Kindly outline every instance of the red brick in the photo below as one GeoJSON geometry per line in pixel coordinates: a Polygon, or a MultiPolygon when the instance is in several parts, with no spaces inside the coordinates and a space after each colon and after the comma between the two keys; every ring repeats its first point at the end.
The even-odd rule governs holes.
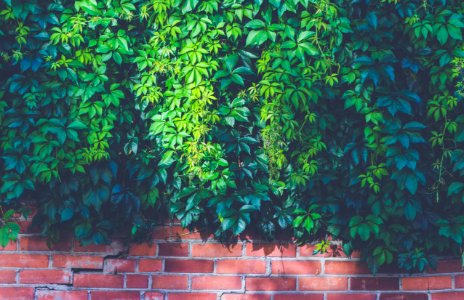
{"type": "Polygon", "coordinates": [[[246,290],[249,291],[290,291],[296,289],[296,278],[274,277],[276,278],[246,278],[246,290]]]}
{"type": "Polygon", "coordinates": [[[326,299],[329,300],[376,300],[378,295],[374,294],[368,294],[366,293],[362,294],[358,293],[354,294],[342,293],[344,294],[338,293],[339,294],[333,293],[328,293],[326,299]]]}
{"type": "Polygon", "coordinates": [[[464,299],[464,292],[442,292],[438,293],[432,293],[432,300],[460,300],[464,299]]]}
{"type": "Polygon", "coordinates": [[[191,232],[187,229],[185,229],[180,226],[161,226],[163,227],[159,227],[155,228],[152,235],[153,239],[162,240],[173,240],[178,241],[186,239],[199,239],[197,240],[203,239],[202,234],[201,232],[195,231],[191,232]]]}
{"type": "Polygon", "coordinates": [[[139,272],[157,272],[162,271],[162,260],[156,259],[140,259],[139,262],[139,272]]]}
{"type": "Polygon", "coordinates": [[[38,233],[39,231],[40,230],[36,227],[37,228],[31,228],[31,220],[19,220],[21,221],[17,222],[20,227],[20,233],[23,234],[29,233],[33,233],[34,229],[35,229],[36,232],[34,233],[38,233]]]}
{"type": "Polygon", "coordinates": [[[3,248],[4,247],[0,247],[0,251],[16,251],[17,249],[17,242],[15,241],[11,241],[3,248]]]}
{"type": "Polygon", "coordinates": [[[15,283],[16,281],[16,271],[12,270],[0,270],[0,283],[3,284],[8,284],[15,283]]]}
{"type": "Polygon", "coordinates": [[[155,289],[162,289],[183,290],[187,290],[188,286],[188,278],[187,276],[165,275],[162,275],[158,276],[153,276],[152,279],[152,288],[155,289]]]}
{"type": "Polygon", "coordinates": [[[157,245],[156,244],[142,243],[140,244],[133,244],[130,246],[129,255],[132,256],[155,256],[156,254],[157,245]]]}
{"type": "Polygon", "coordinates": [[[361,277],[357,278],[353,276],[350,280],[350,289],[353,290],[399,290],[399,278],[391,277],[361,277]]]}
{"type": "Polygon", "coordinates": [[[105,273],[126,273],[135,272],[135,260],[125,259],[105,259],[104,262],[104,267],[103,269],[105,273]]]}
{"type": "Polygon", "coordinates": [[[464,275],[456,275],[455,278],[455,288],[464,288],[464,275]]]}
{"type": "Polygon", "coordinates": [[[70,290],[65,291],[51,290],[39,290],[36,292],[37,296],[37,300],[86,300],[88,299],[88,295],[87,291],[68,291],[70,290]]]}
{"type": "Polygon", "coordinates": [[[266,264],[264,260],[218,260],[216,267],[216,272],[220,274],[264,274],[266,271],[266,264]]]}
{"type": "Polygon", "coordinates": [[[193,276],[192,279],[192,289],[195,290],[240,290],[242,285],[241,281],[241,277],[237,276],[193,276]]]}
{"type": "Polygon", "coordinates": [[[185,243],[164,243],[162,244],[158,244],[159,250],[159,256],[179,256],[184,257],[189,255],[189,245],[185,243]]]}
{"type": "Polygon", "coordinates": [[[19,246],[20,250],[27,251],[46,251],[50,249],[47,243],[47,239],[43,237],[33,236],[24,236],[19,239],[19,246]]]}
{"type": "Polygon", "coordinates": [[[427,294],[415,293],[396,293],[390,294],[386,293],[382,293],[380,296],[380,300],[428,300],[428,296],[427,294]]]}
{"type": "Polygon", "coordinates": [[[115,240],[110,243],[112,244],[104,245],[97,245],[93,244],[87,245],[82,245],[77,241],[74,242],[74,252],[90,252],[92,253],[99,252],[107,254],[116,254],[122,252],[127,249],[127,248],[126,244],[118,240],[115,240]]]}
{"type": "Polygon", "coordinates": [[[44,268],[48,267],[49,259],[48,255],[30,254],[10,254],[0,253],[0,266],[5,268],[5,267],[28,268],[44,268]]]}
{"type": "Polygon", "coordinates": [[[367,266],[366,264],[360,262],[346,261],[326,261],[325,264],[325,274],[334,274],[338,275],[345,274],[349,275],[358,274],[371,274],[371,272],[367,266]]]}
{"type": "Polygon", "coordinates": [[[135,288],[144,289],[148,288],[148,278],[150,278],[146,275],[130,274],[129,274],[127,275],[126,276],[126,287],[129,288],[135,288]]]}
{"type": "Polygon", "coordinates": [[[108,246],[106,245],[99,244],[97,245],[93,244],[87,245],[81,245],[79,242],[75,241],[74,250],[74,252],[89,252],[93,253],[98,252],[106,253],[108,249],[108,246]]]}
{"type": "Polygon", "coordinates": [[[361,258],[362,254],[361,255],[361,251],[357,250],[354,250],[351,254],[351,256],[349,257],[354,258],[361,258]]]}
{"type": "Polygon", "coordinates": [[[306,245],[299,247],[299,256],[302,257],[343,257],[343,258],[347,257],[343,251],[341,247],[336,247],[335,249],[329,248],[327,252],[325,253],[320,253],[314,254],[315,249],[317,245],[306,245]]]}
{"type": "Polygon", "coordinates": [[[272,297],[268,294],[223,294],[221,300],[270,300],[271,298],[272,297]]]}
{"type": "Polygon", "coordinates": [[[116,300],[140,300],[140,292],[132,291],[91,291],[91,299],[94,300],[109,300],[107,299],[116,300]]]}
{"type": "Polygon", "coordinates": [[[402,278],[402,288],[405,290],[427,290],[444,289],[451,288],[451,280],[452,282],[451,276],[433,276],[431,277],[410,277],[402,278]]]}
{"type": "Polygon", "coordinates": [[[53,255],[53,266],[61,268],[73,268],[96,269],[103,269],[103,257],[99,256],[92,256],[84,255],[80,256],[62,255],[53,255]]]}
{"type": "Polygon", "coordinates": [[[318,291],[332,291],[347,290],[348,286],[348,279],[345,277],[299,277],[298,280],[299,286],[299,290],[318,291]]]}
{"type": "Polygon", "coordinates": [[[296,257],[296,245],[292,244],[283,245],[271,244],[248,243],[246,246],[246,256],[257,256],[286,257],[296,257]]]}
{"type": "Polygon", "coordinates": [[[72,240],[67,240],[61,241],[57,243],[47,243],[47,239],[43,237],[35,236],[24,236],[19,239],[20,250],[25,251],[67,251],[71,250],[72,244],[72,240]]]}
{"type": "Polygon", "coordinates": [[[165,272],[189,273],[209,273],[213,272],[213,261],[207,260],[181,260],[167,259],[165,262],[165,272]]]}
{"type": "Polygon", "coordinates": [[[274,300],[323,300],[324,296],[323,294],[276,294],[278,295],[274,295],[274,300]]]}
{"type": "Polygon", "coordinates": [[[40,270],[34,269],[36,270],[21,270],[19,274],[19,283],[24,284],[66,284],[71,284],[71,272],[67,270],[40,270]]]}
{"type": "Polygon", "coordinates": [[[430,273],[451,273],[462,272],[463,270],[462,264],[460,260],[458,259],[445,259],[438,261],[438,262],[436,270],[429,270],[430,273]]]}
{"type": "Polygon", "coordinates": [[[145,292],[144,296],[144,300],[164,300],[164,295],[162,293],[158,292],[145,292]]]}
{"type": "Polygon", "coordinates": [[[192,256],[197,257],[238,257],[242,256],[242,244],[236,244],[227,246],[220,244],[192,244],[192,256]]]}
{"type": "Polygon", "coordinates": [[[328,253],[320,254],[322,253],[314,254],[314,251],[316,247],[315,245],[305,245],[303,246],[298,247],[299,252],[299,256],[307,257],[309,256],[314,257],[312,256],[321,257],[329,257],[328,253]]]}
{"type": "Polygon", "coordinates": [[[124,279],[122,275],[110,275],[90,273],[78,273],[74,275],[74,287],[83,287],[106,288],[122,288],[124,279]]]}
{"type": "Polygon", "coordinates": [[[17,300],[29,300],[34,299],[34,288],[24,287],[0,287],[0,299],[17,300]]]}
{"type": "Polygon", "coordinates": [[[187,293],[176,293],[168,294],[168,296],[167,300],[216,300],[218,296],[214,293],[193,293],[189,292],[187,293]]]}
{"type": "Polygon", "coordinates": [[[321,265],[320,261],[297,261],[291,260],[293,261],[279,260],[272,260],[272,273],[274,274],[287,275],[291,274],[306,275],[316,275],[321,273],[321,265]]]}

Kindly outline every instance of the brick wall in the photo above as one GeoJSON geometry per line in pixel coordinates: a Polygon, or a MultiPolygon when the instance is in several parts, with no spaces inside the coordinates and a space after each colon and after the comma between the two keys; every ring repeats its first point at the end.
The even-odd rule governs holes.
{"type": "Polygon", "coordinates": [[[367,268],[356,259],[345,258],[341,252],[339,257],[332,257],[333,253],[315,256],[311,246],[300,247],[290,244],[280,246],[255,242],[240,242],[227,248],[211,239],[204,242],[199,233],[190,233],[177,226],[159,227],[153,234],[152,243],[138,244],[127,246],[117,240],[107,246],[82,246],[72,241],[63,241],[49,249],[45,240],[33,234],[22,234],[19,240],[0,251],[0,299],[74,299],[92,300],[105,299],[136,299],[191,300],[195,299],[234,300],[413,300],[449,300],[464,299],[464,275],[459,260],[447,259],[441,260],[436,271],[423,274],[406,275],[389,273],[372,276],[367,268]]]}

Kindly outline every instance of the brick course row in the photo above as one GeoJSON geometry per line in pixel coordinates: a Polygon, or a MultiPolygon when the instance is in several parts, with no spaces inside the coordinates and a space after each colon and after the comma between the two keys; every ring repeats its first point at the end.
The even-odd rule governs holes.
{"type": "Polygon", "coordinates": [[[458,259],[441,259],[437,269],[418,274],[384,273],[373,276],[368,268],[356,258],[348,258],[339,252],[335,258],[327,254],[312,255],[313,246],[298,247],[291,243],[279,245],[255,241],[239,242],[233,245],[225,246],[211,239],[203,242],[201,233],[195,232],[191,233],[176,226],[168,226],[155,229],[152,242],[127,246],[116,240],[109,245],[97,245],[83,246],[74,241],[64,241],[53,245],[51,250],[45,239],[33,234],[22,234],[17,241],[0,250],[0,299],[83,299],[87,300],[104,299],[211,300],[300,300],[449,300],[464,299],[464,272],[458,259]]]}

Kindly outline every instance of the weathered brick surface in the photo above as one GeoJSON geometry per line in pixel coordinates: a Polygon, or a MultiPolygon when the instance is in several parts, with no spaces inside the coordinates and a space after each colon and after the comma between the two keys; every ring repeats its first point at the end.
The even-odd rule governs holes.
{"type": "Polygon", "coordinates": [[[156,255],[157,248],[157,244],[144,243],[140,243],[142,244],[135,244],[131,245],[129,251],[129,255],[136,256],[152,256],[156,255]]]}
{"type": "Polygon", "coordinates": [[[282,275],[316,275],[321,273],[321,265],[320,261],[314,261],[292,260],[293,261],[285,260],[273,260],[271,269],[273,274],[282,275]]]}
{"type": "Polygon", "coordinates": [[[456,275],[455,278],[455,287],[458,288],[464,288],[464,275],[456,275]]]}
{"type": "Polygon", "coordinates": [[[32,287],[0,287],[0,299],[17,300],[23,300],[34,299],[34,288],[32,287]]]}
{"type": "Polygon", "coordinates": [[[176,256],[185,257],[189,255],[189,244],[185,243],[162,243],[164,244],[159,244],[159,256],[176,256]]]}
{"type": "Polygon", "coordinates": [[[381,294],[380,296],[380,300],[426,300],[428,299],[428,295],[424,293],[390,293],[386,294],[381,294]]]}
{"type": "Polygon", "coordinates": [[[271,299],[271,295],[267,294],[224,294],[221,299],[222,300],[269,300],[271,299]]]}
{"type": "Polygon", "coordinates": [[[274,300],[322,300],[324,299],[324,295],[322,294],[277,294],[274,296],[274,300]]]}
{"type": "Polygon", "coordinates": [[[327,300],[375,300],[377,299],[377,295],[373,293],[329,293],[327,296],[327,300]]]}
{"type": "Polygon", "coordinates": [[[155,289],[181,290],[187,290],[188,288],[188,276],[182,275],[153,275],[152,280],[152,288],[155,289]]]}
{"type": "Polygon", "coordinates": [[[53,255],[53,266],[59,268],[64,268],[87,269],[103,269],[103,260],[104,260],[102,256],[91,256],[87,255],[79,256],[69,255],[53,255]]]}
{"type": "Polygon", "coordinates": [[[104,274],[86,273],[79,273],[74,276],[74,287],[95,288],[123,288],[124,280],[123,276],[119,275],[108,275],[104,274]]]}
{"type": "Polygon", "coordinates": [[[91,291],[91,299],[94,300],[106,300],[110,299],[115,300],[140,300],[140,292],[132,291],[91,291]]]}
{"type": "Polygon", "coordinates": [[[326,261],[325,264],[325,273],[328,274],[335,274],[339,275],[342,274],[346,275],[365,274],[369,274],[371,273],[367,266],[363,263],[356,261],[338,261],[335,260],[331,261],[326,261]]]}
{"type": "Polygon", "coordinates": [[[38,290],[36,293],[37,296],[37,300],[58,300],[56,299],[63,300],[87,300],[88,298],[88,292],[83,290],[77,291],[67,291],[45,290],[38,290]]]}
{"type": "Polygon", "coordinates": [[[104,262],[104,273],[124,273],[135,272],[136,262],[136,260],[128,259],[106,259],[104,262]]]}
{"type": "Polygon", "coordinates": [[[216,300],[218,296],[214,293],[173,293],[168,295],[168,300],[216,300]]]}
{"type": "Polygon", "coordinates": [[[229,291],[234,290],[240,290],[242,286],[242,281],[240,276],[193,276],[192,279],[192,290],[227,290],[229,291]]]}
{"type": "Polygon", "coordinates": [[[71,284],[71,272],[68,270],[56,270],[52,269],[44,270],[41,269],[37,270],[26,269],[19,272],[19,283],[24,284],[71,284]]]}
{"type": "Polygon", "coordinates": [[[299,290],[306,291],[333,291],[348,290],[348,278],[344,277],[306,277],[304,278],[298,278],[299,290]]]}
{"type": "Polygon", "coordinates": [[[433,293],[431,299],[434,300],[460,300],[464,299],[464,292],[460,291],[462,292],[445,292],[433,293]]]}
{"type": "Polygon", "coordinates": [[[452,280],[451,276],[433,276],[429,277],[411,277],[402,279],[402,285],[404,290],[431,290],[450,289],[452,284],[452,280]]]}
{"type": "Polygon", "coordinates": [[[265,277],[267,278],[246,278],[246,290],[253,291],[292,291],[296,290],[296,279],[289,277],[275,277],[271,278],[265,277]]]}
{"type": "Polygon", "coordinates": [[[192,244],[192,256],[197,257],[240,257],[242,254],[242,243],[238,244],[227,246],[220,244],[204,244],[192,244]]]}
{"type": "Polygon", "coordinates": [[[266,271],[266,262],[263,260],[240,260],[223,260],[217,261],[216,268],[216,272],[220,274],[264,274],[266,271]]]}
{"type": "Polygon", "coordinates": [[[399,290],[399,279],[394,277],[354,277],[350,279],[350,289],[353,290],[374,290],[372,291],[379,290],[399,290]]]}
{"type": "Polygon", "coordinates": [[[0,270],[0,283],[3,284],[14,284],[16,281],[16,271],[14,270],[0,270]]]}
{"type": "Polygon", "coordinates": [[[21,234],[18,241],[10,243],[0,251],[0,299],[41,300],[97,300],[101,299],[148,300],[445,300],[464,300],[464,272],[458,259],[444,259],[439,261],[437,269],[420,274],[400,274],[393,268],[382,268],[377,275],[372,275],[366,265],[358,260],[331,253],[314,255],[312,246],[297,247],[293,244],[274,244],[248,240],[225,246],[212,239],[205,240],[209,235],[194,231],[190,232],[176,225],[157,228],[147,243],[127,245],[116,239],[110,245],[81,245],[77,242],[68,240],[51,245],[43,238],[30,232],[21,234]]]}
{"type": "Polygon", "coordinates": [[[158,272],[162,271],[163,262],[159,259],[140,259],[139,262],[139,272],[158,272]]]}
{"type": "Polygon", "coordinates": [[[0,267],[5,268],[44,268],[48,267],[49,263],[49,255],[27,254],[28,255],[22,254],[8,254],[0,253],[0,267]]]}
{"type": "Polygon", "coordinates": [[[213,260],[183,260],[169,259],[165,261],[165,271],[175,273],[211,273],[213,270],[213,260]]]}
{"type": "Polygon", "coordinates": [[[246,243],[246,256],[256,256],[260,257],[264,256],[277,257],[296,257],[296,245],[292,244],[283,245],[279,245],[266,243],[246,243]]]}
{"type": "Polygon", "coordinates": [[[20,250],[25,251],[47,251],[51,250],[56,251],[70,251],[72,246],[72,240],[66,240],[56,243],[52,243],[48,242],[46,238],[35,236],[25,236],[20,238],[19,242],[19,246],[20,250]]]}
{"type": "Polygon", "coordinates": [[[126,276],[126,287],[129,288],[146,289],[148,288],[149,276],[145,275],[135,274],[129,274],[127,275],[126,276]]]}

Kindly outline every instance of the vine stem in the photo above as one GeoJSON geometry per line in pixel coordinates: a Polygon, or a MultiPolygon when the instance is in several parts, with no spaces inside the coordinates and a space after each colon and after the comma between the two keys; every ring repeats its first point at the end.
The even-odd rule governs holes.
{"type": "Polygon", "coordinates": [[[443,173],[443,165],[445,153],[445,137],[447,126],[447,118],[445,115],[445,120],[444,127],[442,133],[442,150],[439,167],[439,171],[438,184],[436,192],[436,202],[438,203],[440,199],[439,198],[439,188],[441,184],[443,173]]]}

